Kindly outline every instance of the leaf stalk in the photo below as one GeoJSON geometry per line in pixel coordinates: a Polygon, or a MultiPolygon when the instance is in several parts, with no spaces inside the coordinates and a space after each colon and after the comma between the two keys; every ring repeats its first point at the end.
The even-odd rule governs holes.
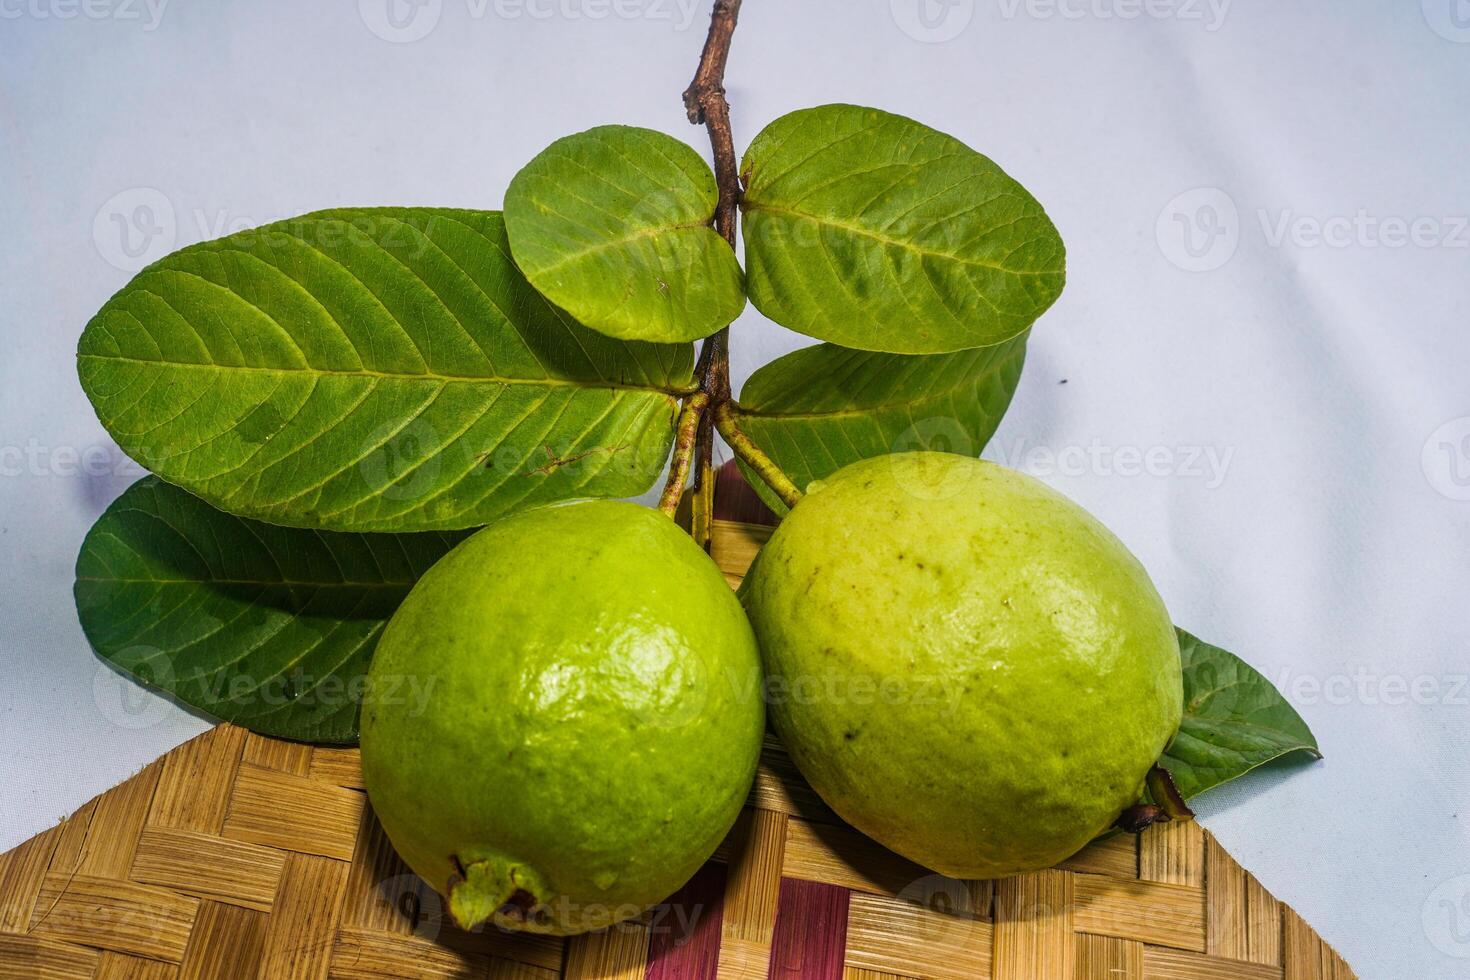
{"type": "Polygon", "coordinates": [[[669,477],[662,494],[659,505],[661,511],[671,517],[675,515],[688,477],[698,432],[710,399],[707,392],[699,391],[690,395],[685,399],[677,421],[675,444],[669,477]]]}
{"type": "Polygon", "coordinates": [[[803,498],[803,493],[787,475],[739,428],[736,407],[728,401],[714,406],[712,413],[715,426],[738,457],[762,479],[787,507],[793,507],[803,498]]]}

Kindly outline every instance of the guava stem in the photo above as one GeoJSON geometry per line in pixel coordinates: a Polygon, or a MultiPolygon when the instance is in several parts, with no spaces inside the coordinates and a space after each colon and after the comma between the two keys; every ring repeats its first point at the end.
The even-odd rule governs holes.
{"type": "Polygon", "coordinates": [[[715,426],[738,457],[760,477],[788,508],[793,507],[802,499],[803,493],[795,484],[739,427],[737,419],[737,410],[729,401],[715,405],[712,411],[715,426]]]}
{"type": "Polygon", "coordinates": [[[1124,811],[1115,823],[1117,827],[1129,833],[1139,834],[1154,824],[1176,820],[1191,821],[1196,816],[1187,805],[1167,769],[1156,765],[1150,771],[1144,780],[1150,796],[1156,803],[1140,803],[1124,811]]]}
{"type": "Polygon", "coordinates": [[[1146,778],[1146,784],[1152,797],[1170,819],[1191,820],[1196,816],[1189,807],[1173,780],[1172,775],[1165,767],[1155,765],[1146,778]]]}
{"type": "Polygon", "coordinates": [[[686,398],[677,421],[675,443],[669,476],[660,500],[659,509],[672,518],[676,512],[687,481],[702,416],[710,401],[708,392],[699,391],[686,398]]]}
{"type": "Polygon", "coordinates": [[[1170,822],[1171,818],[1159,806],[1152,804],[1138,804],[1124,811],[1113,825],[1127,833],[1138,835],[1154,824],[1170,822]]]}

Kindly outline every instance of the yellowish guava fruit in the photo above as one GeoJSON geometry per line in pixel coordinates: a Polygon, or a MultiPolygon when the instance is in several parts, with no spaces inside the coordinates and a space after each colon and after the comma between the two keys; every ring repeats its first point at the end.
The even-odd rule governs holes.
{"type": "Polygon", "coordinates": [[[502,927],[562,935],[597,929],[638,913],[673,893],[706,861],[730,828],[751,786],[764,727],[758,653],[746,616],[713,561],[665,516],[634,504],[601,501],[549,506],[511,516],[470,536],[424,575],[387,625],[371,663],[361,725],[361,755],[366,789],[382,826],[407,865],[447,896],[452,917],[466,929],[490,919],[502,927]]]}
{"type": "Polygon", "coordinates": [[[1120,541],[1080,507],[1036,480],[988,462],[944,453],[904,453],[860,461],[811,486],[761,551],[741,591],[765,661],[772,722],[801,772],[836,813],[883,845],[935,871],[961,878],[992,878],[1049,867],[1076,852],[1138,800],[1147,774],[1180,724],[1182,687],[1176,632],[1150,577],[1120,541]]]}

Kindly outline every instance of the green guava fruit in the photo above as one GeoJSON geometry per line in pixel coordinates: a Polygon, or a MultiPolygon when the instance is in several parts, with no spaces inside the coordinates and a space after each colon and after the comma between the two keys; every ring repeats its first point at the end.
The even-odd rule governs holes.
{"type": "Polygon", "coordinates": [[[634,916],[678,889],[708,859],[735,820],[751,785],[764,730],[758,650],[742,608],[712,560],[666,516],[634,504],[602,501],[556,505],[522,512],[485,528],[461,543],[425,574],[386,626],[371,663],[361,722],[361,758],[367,794],[388,837],[408,866],[446,896],[452,917],[466,929],[490,919],[502,927],[566,936],[634,916]]]}
{"type": "Polygon", "coordinates": [[[1139,799],[1145,779],[1181,720],[1182,680],[1176,634],[1160,597],[1137,559],[1091,515],[1034,479],[985,461],[948,453],[893,454],[856,463],[811,486],[761,550],[741,592],[763,654],[772,722],[801,772],[837,814],[885,846],[930,869],[959,878],[993,878],[1049,867],[1079,850],[1139,799]]]}

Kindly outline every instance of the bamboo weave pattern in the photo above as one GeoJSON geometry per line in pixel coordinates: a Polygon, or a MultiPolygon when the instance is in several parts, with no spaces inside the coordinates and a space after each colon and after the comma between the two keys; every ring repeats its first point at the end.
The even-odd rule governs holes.
{"type": "MultiPolygon", "coordinates": [[[[220,724],[84,806],[75,815],[0,857],[0,978],[131,980],[305,980],[373,978],[700,980],[774,977],[806,980],[1350,980],[1355,974],[1295,913],[1272,897],[1197,824],[1171,824],[1093,845],[1055,869],[995,882],[961,882],[932,875],[845,827],[806,786],[772,737],[746,810],[717,855],[678,895],[631,924],[572,940],[460,931],[445,919],[438,896],[399,862],[366,805],[356,750],[315,747],[260,737],[220,724]]],[[[734,583],[770,529],[718,521],[715,554],[734,583]]]]}

